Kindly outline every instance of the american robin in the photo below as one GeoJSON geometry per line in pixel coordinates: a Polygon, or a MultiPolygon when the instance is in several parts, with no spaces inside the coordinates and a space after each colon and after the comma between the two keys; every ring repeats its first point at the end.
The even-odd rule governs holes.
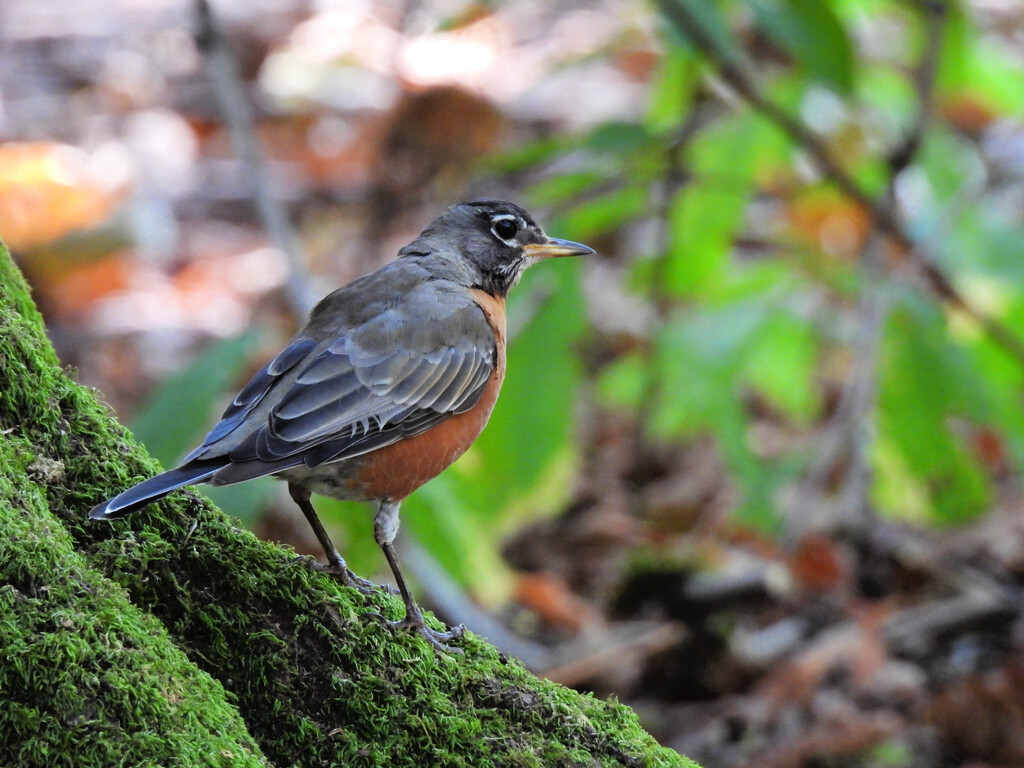
{"type": "Polygon", "coordinates": [[[527,267],[543,258],[590,254],[595,251],[579,243],[548,237],[527,211],[509,202],[486,200],[453,205],[399,253],[398,259],[330,294],[315,306],[306,326],[244,386],[203,441],[178,467],[142,482],[90,510],[90,519],[119,519],[188,484],[226,485],[270,474],[284,480],[326,553],[330,569],[347,585],[366,590],[372,585],[354,575],[336,550],[310,502],[312,491],[335,499],[369,501],[375,505],[374,536],[391,567],[406,608],[405,617],[392,626],[415,630],[438,648],[461,635],[462,626],[441,633],[427,627],[402,574],[393,543],[399,527],[399,505],[409,494],[445,469],[469,448],[487,423],[505,375],[505,298],[527,267]]]}

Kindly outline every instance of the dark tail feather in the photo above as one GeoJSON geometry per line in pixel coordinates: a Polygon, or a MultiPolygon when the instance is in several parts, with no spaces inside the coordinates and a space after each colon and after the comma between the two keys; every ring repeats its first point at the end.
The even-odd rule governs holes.
{"type": "Polygon", "coordinates": [[[120,519],[186,485],[205,482],[222,466],[218,465],[203,464],[176,468],[144,481],[113,498],[94,507],[89,514],[89,518],[108,520],[120,519]]]}

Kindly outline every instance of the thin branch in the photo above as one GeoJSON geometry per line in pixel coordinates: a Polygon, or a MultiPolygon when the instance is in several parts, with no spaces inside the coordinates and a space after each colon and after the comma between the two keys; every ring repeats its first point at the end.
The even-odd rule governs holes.
{"type": "MultiPolygon", "coordinates": [[[[720,45],[688,6],[691,0],[657,0],[665,15],[718,70],[725,82],[753,108],[785,133],[811,157],[821,173],[848,197],[863,207],[869,214],[876,228],[891,239],[919,271],[931,291],[941,299],[979,323],[990,337],[1020,364],[1024,367],[1024,343],[1008,328],[963,297],[944,273],[920,253],[919,246],[900,222],[893,207],[889,206],[883,198],[875,199],[835,160],[824,141],[805,124],[769,99],[758,85],[750,67],[736,54],[720,45]]],[[[941,4],[936,2],[927,2],[925,8],[941,4]]]]}
{"type": "MultiPolygon", "coordinates": [[[[882,281],[884,270],[883,242],[873,234],[868,237],[861,255],[862,280],[856,316],[858,321],[852,373],[842,394],[836,416],[840,429],[846,432],[844,441],[849,463],[840,493],[839,515],[841,524],[854,534],[861,534],[873,520],[869,498],[871,471],[869,456],[877,398],[880,351],[888,308],[888,292],[882,281]]],[[[896,184],[900,173],[914,161],[930,119],[935,80],[946,16],[946,3],[923,0],[920,4],[925,15],[926,39],[914,76],[917,89],[917,110],[909,131],[890,159],[887,187],[884,199],[886,208],[896,209],[896,184]]],[[[923,254],[920,243],[916,252],[923,254]]]]}
{"type": "Polygon", "coordinates": [[[862,251],[859,296],[855,312],[856,328],[849,374],[845,381],[835,410],[816,442],[814,456],[802,481],[795,514],[787,515],[787,538],[792,543],[807,529],[836,525],[854,539],[861,540],[870,532],[874,519],[869,497],[871,478],[870,448],[873,443],[881,346],[889,302],[889,291],[881,279],[884,272],[882,238],[876,233],[870,233],[862,251]],[[821,501],[829,495],[830,478],[839,466],[845,467],[838,493],[838,505],[833,511],[821,501]]]}
{"type": "Polygon", "coordinates": [[[218,24],[208,0],[196,0],[195,8],[197,24],[195,37],[198,48],[206,57],[224,121],[228,128],[232,143],[239,158],[243,182],[251,191],[255,199],[259,216],[270,240],[285,256],[289,265],[287,296],[295,318],[304,319],[315,301],[315,297],[296,234],[279,196],[274,193],[273,182],[268,172],[256,131],[254,114],[229,43],[218,24]]]}
{"type": "Polygon", "coordinates": [[[853,351],[852,372],[838,405],[836,419],[846,433],[844,441],[848,459],[848,467],[840,493],[839,519],[841,524],[854,531],[861,531],[873,518],[869,496],[871,476],[870,448],[873,442],[882,341],[888,313],[889,294],[881,278],[884,273],[884,259],[881,238],[869,235],[862,257],[861,287],[857,310],[857,335],[853,351]]]}
{"type": "MultiPolygon", "coordinates": [[[[874,214],[877,206],[872,198],[832,156],[823,140],[801,121],[770,100],[758,86],[749,66],[736,55],[721,46],[688,7],[689,0],[657,0],[663,11],[705,57],[717,67],[724,80],[750,105],[787,134],[813,158],[820,171],[848,196],[874,214]]],[[[877,216],[879,226],[895,237],[902,236],[902,230],[889,211],[878,209],[877,216]]]]}
{"type": "Polygon", "coordinates": [[[894,150],[889,156],[890,178],[895,179],[904,169],[910,165],[920,146],[931,116],[934,99],[935,80],[948,16],[948,5],[942,0],[919,0],[919,4],[924,16],[924,48],[913,74],[913,79],[917,96],[917,108],[910,128],[901,143],[894,150]]]}
{"type": "MultiPolygon", "coordinates": [[[[822,438],[817,457],[805,481],[805,499],[815,499],[824,494],[829,474],[845,459],[847,464],[839,494],[838,523],[856,538],[863,538],[873,520],[869,498],[871,471],[868,455],[877,397],[880,350],[888,307],[888,294],[881,279],[884,273],[883,242],[874,231],[866,240],[859,259],[862,267],[851,375],[846,381],[835,412],[822,438]]],[[[890,157],[889,174],[885,196],[886,208],[895,208],[895,186],[899,174],[913,162],[930,118],[934,84],[945,19],[945,4],[924,0],[922,7],[926,14],[926,43],[914,75],[918,100],[916,115],[904,140],[890,157]]]]}

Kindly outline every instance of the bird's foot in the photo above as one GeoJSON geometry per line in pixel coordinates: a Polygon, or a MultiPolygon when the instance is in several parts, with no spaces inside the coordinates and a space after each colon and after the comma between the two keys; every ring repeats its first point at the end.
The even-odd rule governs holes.
{"type": "Polygon", "coordinates": [[[364,595],[369,595],[373,593],[377,587],[372,581],[357,576],[353,571],[343,564],[331,564],[324,568],[325,572],[335,576],[339,579],[344,586],[350,587],[355,589],[364,595]]]}
{"type": "MultiPolygon", "coordinates": [[[[309,566],[315,570],[335,577],[345,586],[353,588],[365,595],[371,595],[377,586],[372,582],[357,576],[343,561],[324,564],[308,556],[300,556],[300,559],[306,560],[309,566]]],[[[388,584],[380,587],[389,593],[392,589],[388,584]]]]}
{"type": "Polygon", "coordinates": [[[417,621],[413,621],[407,616],[401,620],[391,623],[394,630],[410,629],[416,632],[434,647],[436,651],[464,655],[463,649],[448,644],[454,641],[461,640],[465,634],[465,626],[461,624],[455,626],[446,631],[438,631],[426,626],[421,617],[417,621]]]}
{"type": "Polygon", "coordinates": [[[388,620],[379,613],[373,612],[362,614],[362,618],[371,618],[378,621],[386,628],[393,633],[403,630],[410,630],[415,632],[425,639],[439,652],[458,654],[464,654],[464,650],[447,644],[464,638],[466,627],[460,624],[446,631],[434,630],[426,625],[420,613],[416,611],[415,613],[407,613],[405,617],[396,621],[388,620]]]}

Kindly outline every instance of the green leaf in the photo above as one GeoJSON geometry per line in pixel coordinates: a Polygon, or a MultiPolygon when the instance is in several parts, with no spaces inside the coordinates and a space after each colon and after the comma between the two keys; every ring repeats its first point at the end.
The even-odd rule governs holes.
{"type": "Polygon", "coordinates": [[[576,237],[585,241],[611,231],[636,218],[649,207],[649,192],[646,187],[634,186],[627,186],[578,204],[561,216],[561,220],[566,230],[574,232],[576,237]]]}
{"type": "Polygon", "coordinates": [[[831,3],[826,0],[785,0],[781,3],[762,0],[753,5],[759,24],[769,36],[784,47],[804,68],[810,77],[844,94],[853,91],[855,60],[851,42],[831,3]]]}
{"type": "Polygon", "coordinates": [[[622,121],[611,121],[598,125],[582,142],[583,147],[599,154],[610,154],[619,156],[633,153],[650,146],[654,138],[644,124],[622,121]]]}
{"type": "MultiPolygon", "coordinates": [[[[1024,467],[1024,413],[1019,400],[1024,387],[1024,374],[1018,361],[1010,356],[988,336],[978,332],[978,328],[973,328],[969,335],[962,332],[956,333],[967,345],[971,369],[976,372],[978,385],[983,391],[979,398],[989,407],[979,418],[993,427],[995,432],[1002,436],[1016,471],[1020,473],[1024,467]]],[[[1024,298],[1018,294],[1007,311],[999,316],[999,320],[1019,336],[1024,335],[1024,298]]]]}
{"type": "Polygon", "coordinates": [[[886,67],[875,66],[861,68],[856,79],[856,101],[872,112],[873,120],[878,121],[877,131],[883,131],[895,136],[909,129],[916,113],[918,102],[918,95],[912,82],[908,80],[904,72],[886,67]]]}
{"type": "Polygon", "coordinates": [[[871,447],[874,475],[870,496],[874,506],[891,514],[897,514],[900,518],[923,523],[931,520],[932,506],[926,480],[911,469],[900,446],[892,434],[882,432],[876,436],[871,447]]]}
{"type": "Polygon", "coordinates": [[[537,204],[543,206],[559,205],[568,199],[577,198],[586,192],[596,187],[605,181],[605,175],[592,168],[583,171],[571,172],[562,172],[545,179],[532,186],[530,191],[532,200],[537,204]]]}
{"type": "Polygon", "coordinates": [[[652,81],[650,99],[646,122],[655,132],[668,132],[678,127],[688,112],[700,81],[701,67],[691,52],[672,47],[661,59],[657,72],[652,81]]]}
{"type": "Polygon", "coordinates": [[[950,3],[943,38],[943,46],[936,77],[937,93],[944,98],[969,97],[982,100],[992,110],[1014,113],[1024,109],[1024,88],[1021,88],[1021,66],[1007,46],[993,44],[991,37],[983,33],[967,18],[957,3],[950,3]]]}
{"type": "Polygon", "coordinates": [[[692,183],[681,191],[672,205],[669,225],[673,234],[671,248],[662,274],[666,281],[665,287],[677,295],[686,296],[698,296],[714,289],[719,282],[725,279],[724,273],[731,253],[733,241],[746,203],[746,196],[727,189],[717,188],[711,184],[692,183]]]}
{"type": "Polygon", "coordinates": [[[654,364],[658,370],[660,395],[653,413],[652,431],[663,436],[696,434],[715,425],[732,425],[736,419],[734,411],[740,399],[738,372],[742,356],[761,328],[764,321],[766,308],[756,302],[739,302],[720,307],[697,309],[661,328],[656,334],[654,364]]]}
{"type": "Polygon", "coordinates": [[[694,43],[684,17],[689,17],[718,50],[731,62],[739,61],[741,57],[740,50],[725,18],[720,9],[722,3],[715,0],[664,0],[658,4],[666,23],[666,27],[670,44],[688,51],[700,49],[694,43]]]}
{"type": "Polygon", "coordinates": [[[744,365],[745,372],[750,382],[777,408],[800,424],[807,426],[820,411],[820,400],[816,384],[817,340],[814,328],[808,323],[784,311],[780,311],[766,322],[744,365]]]}
{"type": "Polygon", "coordinates": [[[575,147],[575,143],[559,137],[541,139],[531,142],[524,142],[504,152],[495,155],[481,162],[481,174],[489,176],[522,172],[553,160],[575,147]]]}
{"type": "Polygon", "coordinates": [[[618,358],[601,371],[597,384],[598,395],[603,403],[610,407],[633,410],[638,407],[646,391],[650,375],[649,371],[650,365],[647,359],[638,353],[633,353],[618,358]]]}
{"type": "Polygon", "coordinates": [[[775,468],[754,456],[748,443],[749,422],[742,403],[741,364],[750,346],[755,342],[768,316],[769,306],[760,299],[701,309],[662,329],[657,338],[655,363],[659,373],[659,396],[651,413],[650,431],[661,438],[712,434],[730,471],[738,480],[743,492],[739,516],[744,521],[765,529],[775,528],[777,524],[772,502],[775,488],[783,477],[775,468]]]}
{"type": "MultiPolygon", "coordinates": [[[[751,385],[757,386],[781,408],[809,421],[819,408],[815,379],[817,341],[813,325],[791,314],[785,303],[787,286],[775,276],[758,271],[754,281],[739,280],[744,289],[717,305],[694,308],[657,330],[654,357],[658,380],[656,402],[650,412],[649,430],[660,438],[712,434],[725,462],[744,493],[738,518],[765,529],[774,529],[780,524],[773,504],[776,490],[800,471],[799,456],[770,461],[754,455],[750,445],[750,421],[744,405],[743,391],[751,385]]],[[[623,380],[632,387],[637,376],[629,365],[608,381],[623,380]]]]}
{"type": "MultiPolygon", "coordinates": [[[[885,339],[883,374],[879,402],[879,430],[890,443],[888,461],[879,461],[876,466],[880,479],[880,487],[894,487],[893,476],[885,477],[886,473],[906,472],[920,480],[932,515],[938,521],[949,522],[966,520],[982,512],[989,501],[988,482],[976,460],[955,430],[957,419],[969,424],[983,420],[988,414],[984,392],[978,386],[967,356],[949,341],[941,311],[917,298],[908,297],[894,310],[885,339]],[[899,463],[892,460],[894,452],[899,456],[899,463]]],[[[913,509],[889,508],[893,512],[902,514],[915,513],[913,509]]]]}
{"type": "Polygon", "coordinates": [[[714,289],[727,277],[726,270],[734,239],[744,220],[743,215],[753,190],[758,157],[758,142],[764,135],[764,123],[747,112],[703,134],[694,141],[687,154],[691,161],[693,178],[677,195],[670,212],[671,241],[663,274],[666,290],[684,296],[701,295],[714,289]]]}

